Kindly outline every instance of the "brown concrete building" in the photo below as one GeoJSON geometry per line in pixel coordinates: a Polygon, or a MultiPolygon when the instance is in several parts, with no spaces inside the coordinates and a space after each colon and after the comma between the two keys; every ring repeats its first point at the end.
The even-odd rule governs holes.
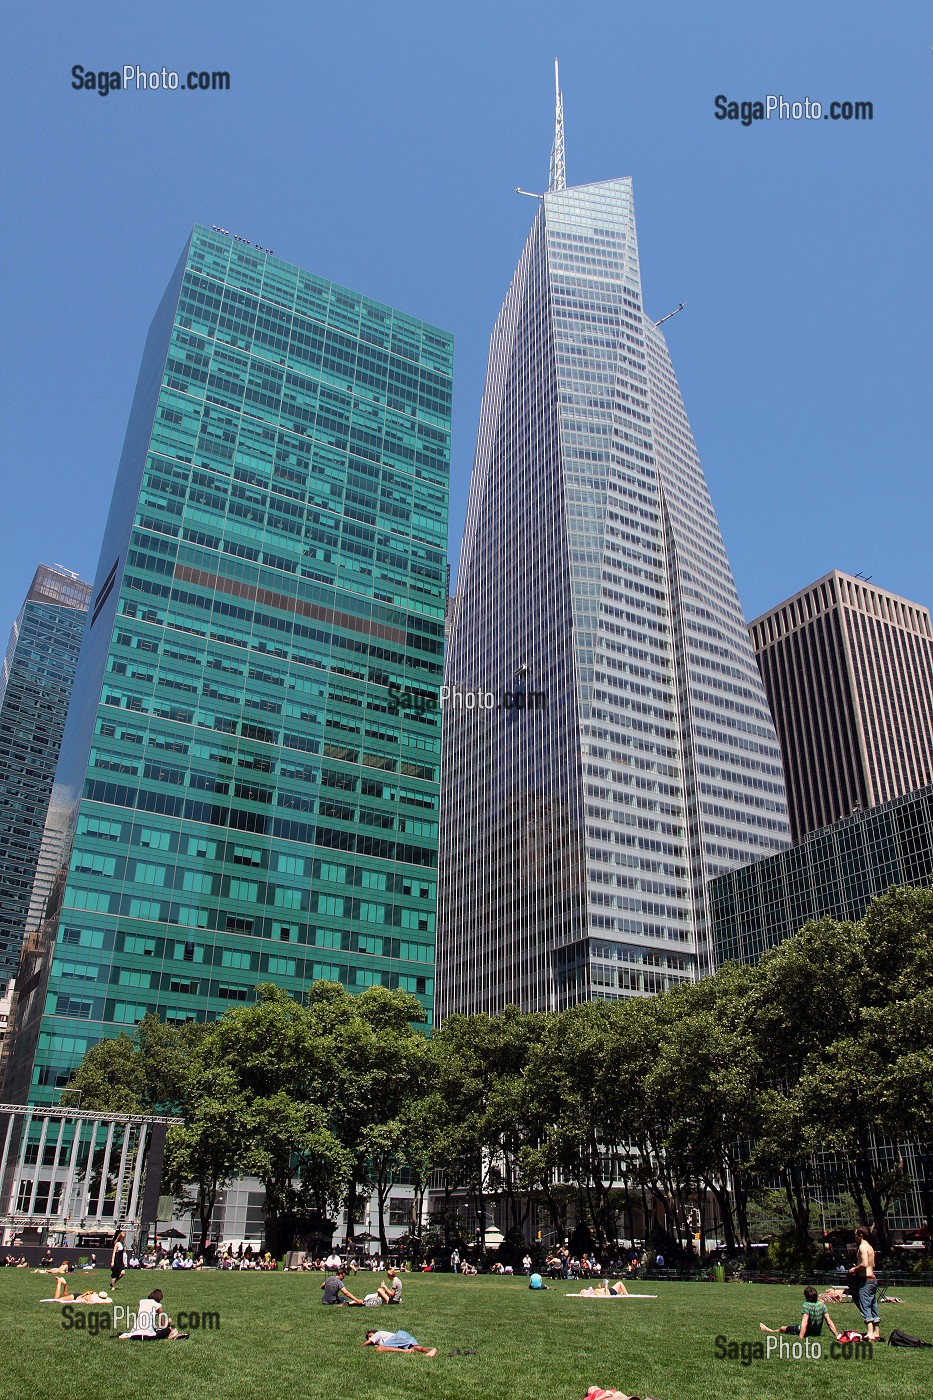
{"type": "Polygon", "coordinates": [[[793,841],[863,808],[870,808],[933,782],[933,632],[929,610],[857,578],[835,570],[752,622],[749,629],[781,746],[793,841]]]}

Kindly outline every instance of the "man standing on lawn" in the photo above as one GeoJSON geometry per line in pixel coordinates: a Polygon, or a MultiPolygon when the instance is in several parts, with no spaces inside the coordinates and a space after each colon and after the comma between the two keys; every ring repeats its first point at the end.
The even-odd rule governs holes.
{"type": "Polygon", "coordinates": [[[850,1281],[850,1290],[867,1328],[867,1340],[878,1341],[880,1337],[880,1317],[876,1298],[878,1282],[875,1272],[875,1252],[869,1240],[867,1231],[859,1225],[855,1231],[858,1247],[856,1264],[849,1269],[850,1281]]]}

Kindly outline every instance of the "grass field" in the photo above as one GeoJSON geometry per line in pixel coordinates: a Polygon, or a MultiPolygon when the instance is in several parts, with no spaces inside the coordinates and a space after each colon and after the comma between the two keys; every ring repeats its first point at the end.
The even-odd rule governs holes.
{"type": "MultiPolygon", "coordinates": [[[[119,1343],[111,1331],[65,1330],[60,1307],[37,1301],[53,1290],[48,1278],[6,1268],[0,1272],[0,1398],[6,1400],[200,1400],[218,1396],[360,1400],[489,1400],[580,1400],[593,1383],[660,1400],[720,1400],[724,1397],[848,1400],[932,1400],[933,1352],[877,1347],[872,1359],[757,1360],[748,1365],[716,1356],[717,1333],[737,1342],[760,1342],[759,1320],[773,1326],[798,1319],[799,1287],[675,1283],[638,1285],[638,1291],[660,1294],[656,1301],[568,1301],[564,1295],[579,1284],[552,1284],[547,1293],[531,1293],[522,1277],[406,1276],[401,1309],[324,1308],[319,1305],[321,1275],[151,1272],[128,1274],[117,1288],[117,1301],[130,1306],[156,1285],[164,1289],[166,1310],[219,1312],[220,1330],[193,1332],[190,1341],[175,1343],[119,1343]],[[359,1344],[367,1327],[404,1327],[426,1346],[438,1346],[438,1357],[380,1354],[359,1344]]],[[[882,1305],[882,1334],[895,1326],[933,1341],[933,1289],[904,1290],[905,1306],[882,1305]]],[[[847,1303],[829,1310],[839,1326],[857,1326],[856,1309],[847,1303]]],[[[82,1286],[105,1287],[108,1279],[102,1273],[72,1276],[82,1286]]],[[[363,1278],[349,1284],[362,1297],[363,1278]]]]}

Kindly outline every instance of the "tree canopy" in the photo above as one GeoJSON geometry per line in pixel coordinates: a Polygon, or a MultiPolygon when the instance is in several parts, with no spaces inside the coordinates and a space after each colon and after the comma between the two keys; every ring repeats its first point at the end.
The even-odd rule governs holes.
{"type": "MultiPolygon", "coordinates": [[[[440,1222],[450,1238],[453,1198],[467,1196],[483,1229],[491,1202],[500,1200],[514,1237],[529,1239],[532,1202],[545,1208],[556,1236],[564,1237],[571,1199],[599,1247],[634,1234],[635,1209],[675,1240],[691,1237],[698,1211],[718,1217],[728,1248],[748,1245],[752,1221],[779,1192],[800,1253],[809,1247],[816,1188],[848,1197],[884,1247],[888,1243],[891,1206],[906,1181],[897,1148],[910,1145],[921,1163],[933,1162],[933,891],[897,888],[874,902],[856,924],[822,919],[767,953],[757,968],[729,964],[712,977],[648,998],[591,1001],[554,1014],[524,1014],[512,1006],[497,1016],[454,1016],[429,1038],[417,999],[379,986],[353,996],[337,983],[314,982],[301,1003],[270,983],[257,988],[255,1003],[230,1010],[215,1023],[169,1026],[148,1015],[132,1036],[121,1034],[90,1049],[71,1080],[85,1108],[127,1111],[161,1110],[179,1116],[167,1143],[166,1180],[179,1194],[187,1184],[206,1240],[219,1189],[236,1175],[256,1175],[265,1187],[267,1240],[272,1243],[313,1210],[323,1217],[345,1205],[351,1235],[360,1191],[376,1192],[382,1248],[386,1250],[385,1206],[394,1176],[405,1167],[421,1200],[432,1172],[444,1184],[440,1222]]],[[[926,1213],[931,1214],[929,1181],[923,1180],[926,1213]]]]}

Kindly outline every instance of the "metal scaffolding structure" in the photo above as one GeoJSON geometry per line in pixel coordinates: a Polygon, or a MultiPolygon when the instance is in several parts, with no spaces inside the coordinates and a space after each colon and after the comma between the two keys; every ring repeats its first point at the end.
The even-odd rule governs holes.
{"type": "Polygon", "coordinates": [[[147,1204],[154,1224],[166,1127],[174,1120],[154,1115],[105,1113],[62,1107],[39,1107],[0,1103],[0,1231],[72,1234],[111,1232],[119,1225],[132,1239],[148,1221],[147,1204]]]}

